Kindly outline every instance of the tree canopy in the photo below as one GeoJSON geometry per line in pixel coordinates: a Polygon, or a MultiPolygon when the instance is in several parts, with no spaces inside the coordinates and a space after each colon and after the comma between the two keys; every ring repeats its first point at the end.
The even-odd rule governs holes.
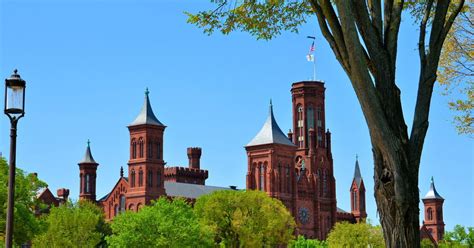
{"type": "MultiPolygon", "coordinates": [[[[40,230],[41,226],[39,221],[34,214],[34,208],[42,205],[36,200],[36,195],[39,190],[47,186],[43,181],[39,180],[35,174],[27,174],[22,170],[17,168],[16,171],[15,187],[14,220],[14,227],[13,240],[15,245],[21,245],[31,240],[40,230]]],[[[0,209],[0,234],[1,240],[4,240],[6,221],[7,200],[8,188],[5,186],[8,185],[8,172],[9,168],[7,162],[2,158],[0,158],[0,185],[4,185],[0,189],[0,205],[2,206],[0,209]]]]}
{"type": "Polygon", "coordinates": [[[43,232],[34,238],[33,243],[34,247],[99,247],[105,245],[104,240],[105,236],[109,234],[110,231],[108,226],[105,222],[102,209],[88,201],[81,201],[74,204],[70,202],[51,209],[49,214],[42,216],[45,225],[43,232]]]}
{"type": "Polygon", "coordinates": [[[279,200],[267,196],[264,192],[256,191],[217,191],[210,194],[199,197],[195,204],[195,212],[201,222],[213,232],[215,243],[225,247],[272,247],[277,245],[286,244],[293,238],[293,233],[295,226],[295,221],[284,205],[279,200]]]}
{"type": "Polygon", "coordinates": [[[375,227],[370,224],[366,223],[361,223],[353,224],[346,222],[340,222],[335,225],[329,234],[327,241],[330,247],[373,247],[371,248],[385,247],[381,227],[375,227]]]}
{"type": "Polygon", "coordinates": [[[110,247],[211,247],[213,244],[211,233],[205,226],[201,225],[193,211],[192,207],[183,199],[177,199],[169,200],[164,197],[162,197],[150,205],[143,207],[139,212],[133,212],[127,211],[114,218],[111,224],[112,230],[112,235],[106,238],[110,247]]]}

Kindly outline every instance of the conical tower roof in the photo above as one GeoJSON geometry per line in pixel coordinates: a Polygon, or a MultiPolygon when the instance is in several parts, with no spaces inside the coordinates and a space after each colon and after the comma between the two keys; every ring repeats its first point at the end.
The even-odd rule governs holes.
{"type": "Polygon", "coordinates": [[[87,146],[86,151],[84,157],[79,163],[80,164],[97,164],[93,157],[91,153],[90,145],[90,141],[88,140],[87,142],[87,146]]]}
{"type": "Polygon", "coordinates": [[[355,168],[353,180],[355,180],[356,184],[359,189],[362,181],[362,177],[360,171],[360,169],[358,161],[358,157],[356,155],[356,159],[355,168]]]}
{"type": "Polygon", "coordinates": [[[444,200],[444,198],[440,196],[438,192],[437,192],[434,184],[434,180],[432,176],[431,178],[431,183],[429,191],[427,193],[423,199],[440,199],[444,200]]]}
{"type": "Polygon", "coordinates": [[[159,126],[164,126],[157,118],[154,113],[151,106],[149,99],[149,92],[148,87],[145,92],[145,100],[142,108],[141,111],[134,121],[130,124],[130,126],[143,125],[143,124],[159,126]]]}
{"type": "Polygon", "coordinates": [[[261,130],[259,132],[247,145],[246,147],[267,144],[281,144],[291,146],[296,146],[289,139],[281,130],[276,121],[273,112],[273,107],[270,99],[269,115],[261,130]]]}

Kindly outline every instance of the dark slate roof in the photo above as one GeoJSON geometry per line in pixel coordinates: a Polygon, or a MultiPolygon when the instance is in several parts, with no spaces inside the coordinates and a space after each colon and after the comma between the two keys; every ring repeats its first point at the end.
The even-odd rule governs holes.
{"type": "Polygon", "coordinates": [[[230,188],[226,187],[220,187],[203,185],[183,183],[165,181],[164,184],[165,189],[166,193],[169,196],[180,197],[195,199],[202,195],[209,194],[215,191],[220,190],[231,190],[230,188]]]}
{"type": "Polygon", "coordinates": [[[107,198],[110,194],[109,192],[108,194],[107,194],[98,200],[99,202],[102,201],[106,200],[107,198]]]}
{"type": "Polygon", "coordinates": [[[271,101],[270,103],[269,115],[261,130],[259,132],[247,145],[247,147],[252,146],[267,144],[281,144],[291,146],[296,146],[289,139],[281,130],[276,121],[273,112],[273,107],[271,101]]]}
{"type": "Polygon", "coordinates": [[[437,192],[434,184],[434,180],[432,176],[431,181],[431,183],[430,188],[428,192],[423,199],[443,199],[444,201],[444,198],[440,196],[438,192],[437,192]]]}
{"type": "Polygon", "coordinates": [[[149,93],[148,88],[145,93],[145,99],[144,104],[139,114],[136,118],[130,125],[131,126],[141,125],[144,124],[160,126],[164,126],[157,118],[153,112],[149,99],[149,93]]]}
{"type": "Polygon", "coordinates": [[[356,159],[355,168],[353,180],[355,180],[358,188],[360,188],[360,186],[362,181],[361,172],[360,174],[360,169],[357,157],[356,159]]]}
{"type": "Polygon", "coordinates": [[[86,151],[84,157],[79,163],[79,164],[86,163],[92,163],[97,164],[93,157],[91,153],[90,145],[90,141],[88,139],[86,151]]]}

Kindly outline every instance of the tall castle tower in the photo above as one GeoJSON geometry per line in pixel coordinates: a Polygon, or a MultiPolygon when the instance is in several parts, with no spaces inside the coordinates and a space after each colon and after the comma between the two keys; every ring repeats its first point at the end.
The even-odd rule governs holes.
{"type": "Polygon", "coordinates": [[[293,141],[297,146],[295,162],[297,170],[301,170],[304,163],[306,172],[305,173],[311,181],[317,183],[313,189],[303,190],[298,198],[299,205],[314,203],[315,208],[314,213],[319,219],[314,221],[317,223],[318,237],[322,239],[326,238],[328,233],[336,221],[336,213],[337,209],[336,205],[335,182],[331,149],[331,134],[329,131],[325,132],[325,90],[324,83],[317,81],[304,81],[293,83],[292,86],[293,127],[294,133],[292,136],[293,141]]]}
{"type": "Polygon", "coordinates": [[[426,228],[426,229],[431,236],[437,243],[443,239],[444,231],[444,227],[445,225],[443,219],[443,208],[444,198],[440,196],[435,187],[433,178],[432,176],[430,188],[428,192],[422,200],[424,204],[424,219],[422,228],[426,228]]]}
{"type": "Polygon", "coordinates": [[[86,151],[83,159],[78,163],[79,167],[80,175],[80,191],[79,200],[88,200],[94,202],[96,201],[96,176],[97,168],[99,164],[95,161],[91,153],[90,145],[90,141],[88,139],[86,151]]]}
{"type": "Polygon", "coordinates": [[[367,216],[365,202],[365,186],[361,175],[358,160],[356,156],[356,159],[354,175],[350,190],[351,196],[351,212],[355,218],[357,222],[364,221],[367,216]]]}
{"type": "Polygon", "coordinates": [[[336,211],[335,180],[333,174],[333,164],[329,131],[325,132],[324,83],[315,81],[294,82],[291,89],[293,106],[293,122],[294,133],[290,132],[287,137],[283,133],[276,122],[271,104],[268,118],[260,131],[245,148],[248,156],[247,189],[266,191],[269,196],[277,198],[283,202],[295,218],[298,226],[298,234],[304,235],[309,238],[325,239],[330,230],[336,221],[336,211]]]}
{"type": "Polygon", "coordinates": [[[149,92],[147,88],[145,95],[145,100],[141,111],[134,121],[128,127],[130,134],[130,158],[128,164],[128,179],[130,187],[126,195],[128,204],[131,203],[138,207],[147,204],[152,200],[156,199],[160,196],[165,195],[164,182],[164,173],[163,146],[163,141],[164,131],[166,127],[158,120],[153,112],[149,99],[149,92]]]}

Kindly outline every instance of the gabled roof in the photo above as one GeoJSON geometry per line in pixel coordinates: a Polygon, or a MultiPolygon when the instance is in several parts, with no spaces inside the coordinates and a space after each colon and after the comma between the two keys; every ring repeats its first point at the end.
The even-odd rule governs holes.
{"type": "Polygon", "coordinates": [[[143,125],[143,124],[159,126],[164,126],[157,118],[153,112],[149,99],[149,93],[148,89],[146,89],[145,94],[145,100],[143,105],[141,111],[134,121],[130,124],[130,126],[143,125]]]}
{"type": "Polygon", "coordinates": [[[437,192],[434,184],[434,180],[432,176],[431,178],[431,183],[429,191],[427,193],[423,199],[440,199],[444,200],[444,198],[440,196],[438,192],[437,192]]]}
{"type": "Polygon", "coordinates": [[[247,145],[246,147],[267,144],[281,144],[291,146],[296,146],[289,139],[281,130],[276,121],[273,112],[273,107],[271,101],[270,102],[269,115],[261,130],[259,132],[247,145]]]}
{"type": "Polygon", "coordinates": [[[353,179],[356,183],[358,188],[360,188],[360,186],[362,181],[361,172],[360,174],[360,169],[358,161],[358,160],[357,156],[356,159],[354,175],[353,179]]]}
{"type": "Polygon", "coordinates": [[[93,157],[91,153],[90,145],[90,141],[88,140],[87,142],[87,146],[86,151],[84,157],[79,163],[80,164],[90,163],[93,164],[97,164],[93,157]]]}
{"type": "Polygon", "coordinates": [[[178,197],[183,197],[193,199],[195,199],[202,195],[206,195],[218,190],[234,190],[227,187],[220,187],[203,185],[184,183],[165,181],[164,186],[167,196],[178,197]]]}

